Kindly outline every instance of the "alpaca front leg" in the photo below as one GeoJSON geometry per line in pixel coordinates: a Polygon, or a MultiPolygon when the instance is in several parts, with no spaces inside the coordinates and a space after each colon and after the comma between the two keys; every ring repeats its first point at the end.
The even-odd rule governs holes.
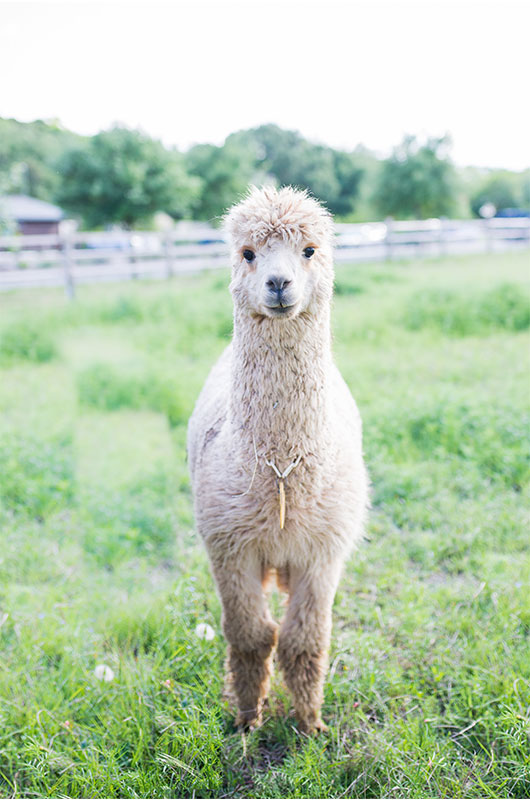
{"type": "Polygon", "coordinates": [[[278,648],[278,659],[288,687],[292,695],[296,715],[303,730],[309,732],[327,729],[320,717],[320,711],[323,700],[323,684],[328,665],[328,651],[331,633],[331,610],[340,572],[340,565],[333,565],[316,573],[300,569],[290,570],[288,609],[280,629],[278,648]]]}
{"type": "Polygon", "coordinates": [[[222,605],[222,624],[228,647],[226,664],[227,670],[227,683],[235,696],[238,709],[236,724],[249,727],[260,724],[262,705],[268,691],[272,662],[272,653],[276,642],[277,626],[272,619],[265,598],[261,581],[262,576],[261,565],[255,557],[247,557],[213,566],[222,605]]]}

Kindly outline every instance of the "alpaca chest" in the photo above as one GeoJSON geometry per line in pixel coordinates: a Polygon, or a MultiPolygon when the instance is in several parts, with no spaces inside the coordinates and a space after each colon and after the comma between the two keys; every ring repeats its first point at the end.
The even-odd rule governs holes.
{"type": "Polygon", "coordinates": [[[233,551],[243,546],[256,547],[265,561],[274,567],[291,561],[310,558],[324,551],[329,554],[345,552],[355,535],[359,522],[359,510],[364,500],[355,497],[342,480],[340,486],[337,477],[328,470],[308,467],[302,463],[284,479],[285,499],[285,517],[283,530],[280,525],[280,501],[279,480],[271,468],[260,464],[253,477],[247,470],[230,484],[236,491],[230,491],[227,484],[218,473],[208,478],[209,491],[207,496],[197,498],[196,513],[199,530],[208,543],[233,551]]]}
{"type": "Polygon", "coordinates": [[[253,513],[248,519],[249,535],[269,564],[278,567],[287,563],[310,560],[321,557],[324,552],[328,556],[341,554],[348,549],[358,527],[360,506],[352,492],[344,491],[345,487],[339,488],[335,480],[329,478],[325,471],[306,471],[302,469],[298,475],[292,474],[285,481],[285,516],[283,529],[280,524],[280,502],[279,481],[275,477],[266,481],[255,494],[253,513]]]}

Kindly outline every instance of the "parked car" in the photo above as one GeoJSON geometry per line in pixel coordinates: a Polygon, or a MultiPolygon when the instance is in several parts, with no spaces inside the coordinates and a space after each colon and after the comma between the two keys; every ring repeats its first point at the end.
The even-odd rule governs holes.
{"type": "Polygon", "coordinates": [[[530,209],[512,208],[505,208],[497,210],[495,216],[499,218],[530,218],[530,209]]]}

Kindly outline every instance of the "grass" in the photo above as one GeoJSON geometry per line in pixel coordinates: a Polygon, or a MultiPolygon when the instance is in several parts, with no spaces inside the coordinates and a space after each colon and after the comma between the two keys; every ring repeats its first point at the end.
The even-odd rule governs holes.
{"type": "Polygon", "coordinates": [[[81,287],[72,305],[56,290],[12,292],[0,298],[0,797],[521,797],[530,795],[530,563],[528,525],[529,471],[529,255],[522,253],[339,268],[333,319],[336,358],[357,399],[364,421],[366,456],[373,483],[373,506],[367,540],[347,564],[335,603],[331,667],[325,688],[324,716],[331,732],[311,740],[298,734],[281,681],[275,679],[264,728],[241,738],[221,698],[224,645],[219,624],[220,611],[203,549],[194,534],[185,453],[186,422],[207,372],[230,338],[231,308],[225,272],[158,283],[81,287]],[[217,634],[212,640],[197,639],[195,627],[206,622],[217,634]],[[102,682],[94,673],[100,663],[111,667],[114,679],[102,682]]]}

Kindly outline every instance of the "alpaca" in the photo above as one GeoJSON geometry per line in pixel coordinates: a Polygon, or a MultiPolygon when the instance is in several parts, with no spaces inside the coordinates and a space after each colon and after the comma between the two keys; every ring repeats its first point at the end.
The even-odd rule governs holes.
{"type": "Polygon", "coordinates": [[[260,723],[263,702],[267,694],[274,650],[293,701],[300,727],[308,733],[326,728],[320,717],[331,630],[331,609],[342,567],[348,553],[362,535],[368,500],[368,481],[362,458],[361,420],[355,403],[331,356],[330,309],[334,274],[332,256],[333,223],[329,213],[305,192],[267,187],[253,190],[227,214],[226,225],[231,245],[234,313],[233,341],[210,372],[189,423],[188,450],[197,528],[204,541],[222,606],[222,624],[227,643],[227,677],[238,708],[237,725],[252,728],[260,723]],[[288,596],[287,612],[279,627],[270,615],[265,589],[272,578],[288,596]]]}

